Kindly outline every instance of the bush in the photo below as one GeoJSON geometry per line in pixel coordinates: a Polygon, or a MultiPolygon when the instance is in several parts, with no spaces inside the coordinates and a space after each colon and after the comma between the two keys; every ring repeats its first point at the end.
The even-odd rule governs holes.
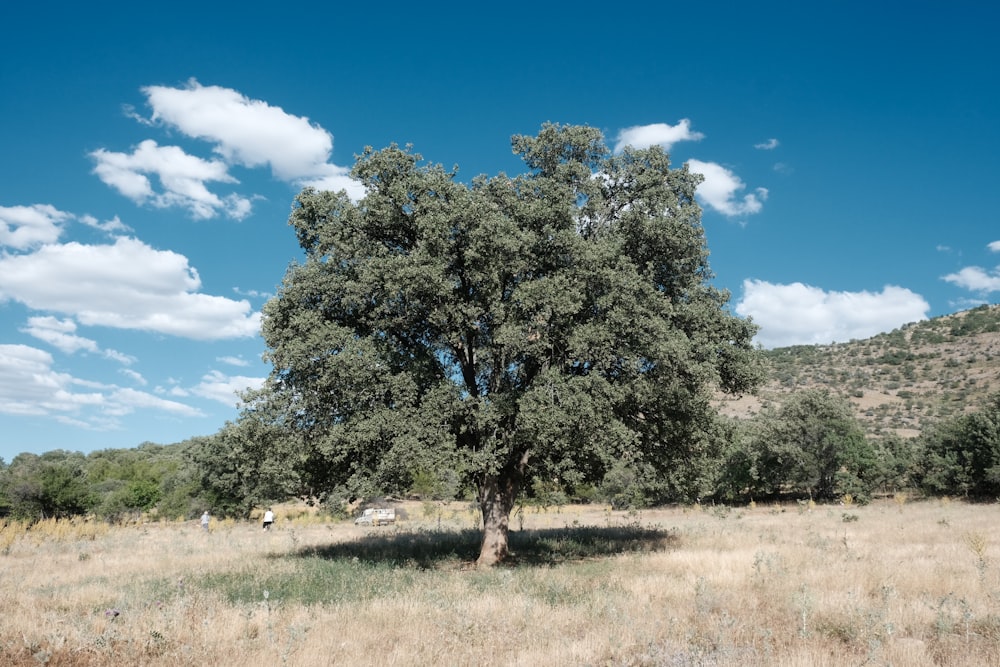
{"type": "Polygon", "coordinates": [[[647,492],[646,486],[643,482],[643,476],[637,467],[620,461],[606,473],[599,487],[599,495],[615,509],[636,509],[649,506],[650,502],[647,492]]]}
{"type": "Polygon", "coordinates": [[[982,499],[1000,496],[1000,394],[994,394],[981,412],[956,416],[934,427],[921,438],[924,449],[921,480],[923,486],[929,493],[959,495],[982,499]]]}

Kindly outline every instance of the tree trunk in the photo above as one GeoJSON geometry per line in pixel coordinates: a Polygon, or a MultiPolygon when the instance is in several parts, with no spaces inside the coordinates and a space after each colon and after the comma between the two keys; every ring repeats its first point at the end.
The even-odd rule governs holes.
{"type": "Polygon", "coordinates": [[[509,531],[509,518],[514,502],[514,489],[509,480],[492,478],[483,485],[480,496],[480,504],[483,521],[483,536],[480,553],[476,563],[478,567],[493,567],[506,558],[509,553],[508,535],[509,531]]]}

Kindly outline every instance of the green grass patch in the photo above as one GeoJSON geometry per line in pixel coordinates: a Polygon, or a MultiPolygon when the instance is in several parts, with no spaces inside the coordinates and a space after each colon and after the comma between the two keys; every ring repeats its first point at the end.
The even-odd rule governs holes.
{"type": "MultiPolygon", "coordinates": [[[[507,565],[546,565],[606,557],[627,553],[656,551],[668,548],[677,540],[673,532],[657,527],[646,527],[636,524],[609,527],[575,526],[563,528],[511,531],[509,535],[510,556],[507,565]]],[[[427,569],[473,562],[478,555],[481,539],[480,531],[467,529],[459,531],[423,530],[372,534],[359,540],[303,549],[298,554],[303,557],[317,557],[337,561],[347,560],[427,569]]]]}
{"type": "Polygon", "coordinates": [[[208,574],[199,578],[199,585],[220,591],[230,603],[294,603],[308,605],[325,604],[356,603],[403,594],[413,586],[417,572],[410,569],[400,568],[388,563],[384,564],[335,560],[318,557],[302,557],[286,560],[279,566],[272,563],[267,569],[256,569],[208,574]]]}
{"type": "MultiPolygon", "coordinates": [[[[307,605],[357,603],[403,595],[417,587],[434,586],[433,579],[469,566],[477,555],[481,536],[478,531],[421,531],[378,533],[353,541],[300,549],[289,554],[274,555],[257,564],[240,570],[200,575],[191,585],[219,591],[230,603],[294,603],[307,605]]],[[[510,583],[503,575],[512,568],[525,571],[520,584],[530,596],[552,604],[581,600],[580,589],[548,581],[541,569],[562,565],[591,569],[609,557],[626,553],[657,551],[670,547],[676,539],[672,531],[630,525],[616,527],[577,527],[512,532],[510,536],[512,554],[507,568],[471,573],[466,582],[472,591],[506,588],[510,583]]]]}

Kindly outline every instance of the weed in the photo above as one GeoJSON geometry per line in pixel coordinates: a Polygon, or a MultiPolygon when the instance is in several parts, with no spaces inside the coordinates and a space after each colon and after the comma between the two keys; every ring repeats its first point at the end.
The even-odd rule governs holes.
{"type": "Polygon", "coordinates": [[[765,585],[771,578],[779,577],[784,574],[785,568],[780,554],[759,551],[755,553],[752,567],[753,571],[752,578],[757,585],[765,585]]]}
{"type": "Polygon", "coordinates": [[[798,612],[799,622],[799,628],[798,633],[800,638],[807,638],[809,635],[809,620],[814,608],[815,602],[814,596],[810,593],[806,585],[802,583],[794,598],[794,602],[798,612]]]}
{"type": "Polygon", "coordinates": [[[988,564],[986,554],[988,543],[985,535],[978,532],[969,532],[964,535],[964,542],[968,548],[976,558],[976,566],[980,582],[985,587],[986,579],[986,572],[988,564]]]}
{"type": "Polygon", "coordinates": [[[893,500],[901,512],[903,507],[909,499],[909,495],[906,491],[901,491],[893,494],[893,500]]]}
{"type": "Polygon", "coordinates": [[[732,508],[727,505],[713,505],[711,512],[714,516],[720,519],[724,519],[728,517],[732,510],[732,508]]]}

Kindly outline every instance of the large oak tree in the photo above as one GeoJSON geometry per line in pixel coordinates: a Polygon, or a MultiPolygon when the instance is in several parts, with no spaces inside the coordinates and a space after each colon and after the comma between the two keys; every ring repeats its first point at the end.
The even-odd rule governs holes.
{"type": "Polygon", "coordinates": [[[522,484],[536,476],[570,485],[600,478],[613,464],[625,461],[661,469],[684,464],[682,453],[702,436],[713,415],[710,400],[714,391],[746,392],[760,382],[761,373],[752,341],[755,326],[727,311],[728,294],[711,286],[706,243],[694,192],[701,178],[684,168],[671,170],[668,155],[658,147],[612,153],[596,128],[546,124],[537,136],[515,136],[511,144],[528,169],[521,175],[459,181],[456,173],[397,146],[362,153],[351,173],[365,185],[366,197],[355,203],[344,194],[306,189],[296,198],[290,218],[306,257],[289,268],[278,294],[265,306],[263,330],[273,368],[265,393],[270,406],[279,405],[281,426],[295,435],[293,457],[316,493],[335,484],[357,489],[394,483],[418,470],[447,469],[476,487],[484,526],[479,564],[494,565],[508,554],[508,519],[522,484]]]}

